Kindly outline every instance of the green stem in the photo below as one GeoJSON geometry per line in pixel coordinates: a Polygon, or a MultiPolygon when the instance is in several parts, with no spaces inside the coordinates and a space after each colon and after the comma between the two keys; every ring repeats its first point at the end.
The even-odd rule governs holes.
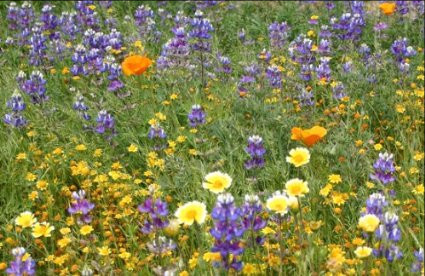
{"type": "Polygon", "coordinates": [[[279,223],[278,232],[279,250],[279,263],[280,265],[279,276],[281,276],[283,271],[283,267],[282,263],[283,255],[282,232],[282,218],[279,214],[279,223]]]}
{"type": "Polygon", "coordinates": [[[301,231],[302,231],[303,226],[303,222],[302,207],[301,202],[299,197],[297,197],[299,212],[300,219],[299,222],[299,227],[300,239],[299,243],[300,241],[300,246],[302,246],[303,242],[303,236],[301,231]]]}

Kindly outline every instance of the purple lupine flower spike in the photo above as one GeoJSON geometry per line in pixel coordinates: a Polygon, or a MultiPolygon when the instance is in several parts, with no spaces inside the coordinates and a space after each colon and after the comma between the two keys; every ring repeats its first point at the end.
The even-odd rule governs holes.
{"type": "Polygon", "coordinates": [[[172,30],[175,36],[167,42],[167,43],[163,45],[161,53],[157,61],[158,67],[159,69],[178,68],[189,68],[189,61],[190,47],[187,34],[186,33],[184,25],[178,21],[177,21],[175,26],[172,30]],[[182,24],[184,26],[179,26],[182,24]]]}
{"type": "MultiPolygon", "coordinates": [[[[267,225],[267,221],[261,217],[261,213],[263,209],[261,201],[257,195],[246,195],[245,200],[241,208],[242,214],[242,222],[245,229],[254,232],[255,241],[251,241],[251,243],[256,243],[262,245],[265,239],[260,235],[260,231],[267,225]]],[[[251,244],[252,246],[255,244],[251,244]]]]}
{"type": "Polygon", "coordinates": [[[5,114],[3,121],[7,124],[19,128],[17,127],[22,127],[26,125],[27,123],[26,119],[21,114],[23,110],[25,110],[26,106],[21,95],[16,91],[15,91],[13,95],[11,97],[9,101],[7,101],[6,106],[11,109],[12,112],[10,113],[5,114]]]}
{"type": "Polygon", "coordinates": [[[275,65],[270,65],[266,70],[266,75],[269,81],[270,86],[274,88],[281,88],[282,86],[282,73],[279,68],[275,65]]]}
{"type": "Polygon", "coordinates": [[[85,120],[89,121],[91,118],[91,117],[87,112],[89,108],[87,106],[84,102],[84,99],[82,95],[78,94],[75,101],[73,105],[73,109],[77,111],[85,120]]]}
{"type": "MultiPolygon", "coordinates": [[[[398,226],[399,218],[394,212],[390,211],[386,211],[388,203],[385,197],[382,193],[374,193],[369,196],[366,202],[366,211],[361,215],[372,214],[378,217],[380,221],[379,227],[375,230],[374,236],[380,241],[379,247],[373,249],[374,256],[379,257],[385,257],[387,261],[392,262],[401,258],[403,254],[397,244],[401,239],[401,232],[398,226]]],[[[363,234],[367,237],[367,234],[363,234]]]]}
{"type": "Polygon", "coordinates": [[[163,149],[166,145],[163,141],[165,140],[167,136],[165,130],[158,124],[153,124],[155,125],[151,125],[148,132],[148,138],[154,141],[155,143],[155,145],[153,147],[154,150],[159,150],[163,149]]]}
{"type": "Polygon", "coordinates": [[[335,18],[331,18],[332,27],[338,38],[345,40],[358,40],[360,37],[366,24],[364,17],[365,13],[363,7],[364,9],[364,3],[361,1],[350,1],[351,8],[351,12],[344,13],[339,19],[335,18]]]}
{"type": "Polygon", "coordinates": [[[279,22],[275,22],[271,24],[270,24],[268,28],[270,41],[271,42],[271,46],[278,49],[283,47],[285,45],[287,37],[288,37],[288,32],[290,28],[286,22],[278,23],[279,22]]]}
{"type": "Polygon", "coordinates": [[[121,74],[122,70],[121,69],[121,65],[120,65],[116,63],[113,63],[108,66],[109,75],[108,76],[108,80],[110,81],[108,87],[108,91],[113,92],[117,91],[123,88],[124,86],[123,82],[121,82],[119,78],[121,74]]]}
{"type": "Polygon", "coordinates": [[[191,47],[196,51],[206,52],[210,52],[211,48],[210,40],[211,36],[211,32],[215,30],[214,29],[209,20],[203,17],[203,12],[198,9],[195,13],[195,17],[190,21],[192,29],[189,33],[189,37],[195,40],[191,47]]]}
{"type": "Polygon", "coordinates": [[[401,13],[399,14],[404,15],[408,13],[409,12],[409,8],[408,6],[409,2],[403,1],[396,1],[396,12],[401,13]]]}
{"type": "Polygon", "coordinates": [[[346,97],[345,88],[343,83],[339,82],[334,86],[332,88],[333,98],[338,99],[336,100],[340,100],[345,97],[346,97]]]}
{"type": "Polygon", "coordinates": [[[203,109],[200,105],[193,105],[192,108],[191,112],[188,114],[188,118],[190,126],[192,127],[196,127],[198,126],[206,123],[206,115],[203,109]]]}
{"type": "Polygon", "coordinates": [[[165,132],[163,128],[158,124],[151,126],[149,130],[148,135],[149,139],[159,138],[161,139],[165,139],[167,137],[165,132]]]}
{"type": "Polygon", "coordinates": [[[6,273],[9,275],[21,276],[26,275],[35,275],[35,271],[36,265],[35,261],[30,257],[28,257],[24,262],[22,259],[26,252],[26,250],[22,247],[19,247],[12,249],[12,255],[15,256],[15,260],[14,260],[10,262],[10,266],[6,269],[6,273]]]}
{"type": "Polygon", "coordinates": [[[97,133],[103,134],[104,133],[108,130],[110,130],[112,134],[115,132],[115,121],[112,115],[105,110],[101,110],[100,112],[99,110],[98,116],[96,121],[97,123],[97,125],[95,129],[97,133]]]}
{"type": "Polygon", "coordinates": [[[420,249],[414,252],[415,260],[412,264],[411,268],[411,272],[415,272],[414,273],[418,272],[422,270],[424,266],[424,250],[425,249],[421,248],[420,249]]]}
{"type": "Polygon", "coordinates": [[[217,72],[221,72],[228,75],[232,73],[231,62],[229,58],[225,56],[219,55],[218,53],[217,58],[220,64],[220,67],[216,69],[217,72]]]}
{"type": "Polygon", "coordinates": [[[168,214],[168,208],[167,203],[162,201],[159,199],[154,200],[153,198],[149,197],[141,204],[138,207],[139,212],[148,214],[148,218],[145,219],[141,226],[140,231],[145,234],[149,234],[157,231],[166,227],[169,223],[166,217],[168,214]]]}
{"type": "Polygon", "coordinates": [[[246,152],[250,155],[250,159],[245,162],[245,168],[249,170],[255,168],[261,168],[265,165],[264,155],[266,151],[264,147],[262,138],[260,136],[254,135],[255,136],[250,136],[248,139],[248,145],[245,149],[246,152]]]}
{"type": "Polygon", "coordinates": [[[215,240],[214,244],[211,250],[213,252],[219,252],[221,256],[221,261],[215,264],[222,267],[227,270],[232,269],[239,271],[242,269],[242,262],[237,258],[243,253],[244,248],[240,246],[240,239],[245,231],[241,218],[241,209],[235,206],[233,195],[226,193],[218,196],[216,205],[212,211],[211,216],[214,221],[214,225],[210,232],[215,240]]]}
{"type": "Polygon", "coordinates": [[[86,194],[84,190],[79,190],[78,192],[74,192],[72,193],[72,197],[74,201],[69,205],[68,211],[71,215],[75,214],[79,214],[78,221],[77,221],[79,224],[84,223],[90,223],[92,219],[90,213],[93,209],[96,206],[85,198],[86,194]]]}
{"type": "Polygon", "coordinates": [[[387,207],[388,203],[385,197],[382,193],[372,193],[368,198],[366,202],[366,213],[369,214],[373,214],[375,215],[381,219],[383,218],[384,209],[387,207]]]}
{"type": "Polygon", "coordinates": [[[370,175],[370,178],[374,180],[382,182],[385,185],[395,181],[395,177],[394,175],[396,170],[394,164],[393,158],[393,154],[390,154],[386,152],[385,153],[381,153],[380,152],[379,157],[376,161],[373,166],[375,171],[374,173],[370,175]]]}
{"type": "Polygon", "coordinates": [[[331,76],[331,71],[329,63],[329,58],[323,57],[321,58],[320,59],[320,64],[316,67],[316,71],[317,77],[319,80],[324,80],[328,82],[330,80],[331,76]]]}
{"type": "Polygon", "coordinates": [[[315,104],[313,92],[311,91],[307,91],[307,90],[303,88],[298,96],[299,103],[301,107],[306,106],[312,106],[315,104]]]}
{"type": "Polygon", "coordinates": [[[21,90],[30,96],[32,103],[36,104],[40,104],[48,100],[50,98],[46,94],[46,81],[43,75],[40,71],[33,71],[27,80],[25,73],[20,71],[17,78],[18,84],[21,90]]]}

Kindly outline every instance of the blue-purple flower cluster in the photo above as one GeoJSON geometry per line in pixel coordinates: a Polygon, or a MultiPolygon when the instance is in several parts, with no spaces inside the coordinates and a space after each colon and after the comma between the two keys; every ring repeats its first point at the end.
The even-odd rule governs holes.
{"type": "Polygon", "coordinates": [[[280,23],[276,22],[273,23],[268,26],[269,36],[271,46],[277,49],[282,48],[285,44],[288,36],[288,32],[290,28],[288,24],[285,22],[280,23]]]}
{"type": "Polygon", "coordinates": [[[80,94],[79,93],[76,97],[76,99],[73,105],[73,109],[77,111],[81,116],[83,119],[88,121],[92,118],[91,117],[87,112],[89,108],[88,107],[84,102],[84,97],[80,94]]]}
{"type": "Polygon", "coordinates": [[[399,218],[393,211],[388,211],[388,202],[385,197],[382,193],[374,193],[369,196],[366,202],[366,212],[362,215],[372,214],[378,217],[380,221],[380,225],[378,227],[375,231],[374,236],[379,242],[379,246],[373,249],[374,256],[379,257],[384,257],[390,262],[400,259],[403,255],[400,249],[397,244],[401,239],[401,232],[398,226],[399,218]]]}
{"type": "Polygon", "coordinates": [[[339,19],[334,17],[330,20],[333,30],[338,38],[344,40],[357,40],[359,39],[366,24],[364,17],[365,12],[364,11],[364,1],[351,1],[349,3],[351,7],[351,12],[344,13],[339,19]]]}
{"type": "Polygon", "coordinates": [[[191,111],[188,115],[189,125],[193,128],[206,123],[206,115],[203,109],[200,105],[193,105],[191,111]]]}
{"type": "Polygon", "coordinates": [[[27,124],[27,120],[22,116],[22,111],[25,110],[26,106],[21,95],[16,91],[15,91],[11,97],[9,101],[7,101],[6,106],[11,109],[11,113],[9,113],[5,114],[4,119],[3,119],[5,123],[14,127],[22,127],[26,125],[27,124]]]}
{"type": "Polygon", "coordinates": [[[395,57],[396,62],[398,67],[400,71],[405,73],[409,71],[410,66],[407,60],[407,58],[414,56],[416,53],[412,46],[408,46],[408,39],[406,38],[401,38],[399,39],[394,41],[392,45],[391,46],[391,52],[395,57]]]}
{"type": "Polygon", "coordinates": [[[223,56],[219,54],[217,54],[217,59],[219,63],[219,68],[216,68],[216,72],[222,73],[226,75],[228,75],[232,73],[231,62],[230,58],[225,56],[223,56]]]}
{"type": "Polygon", "coordinates": [[[301,67],[299,77],[300,75],[301,80],[306,81],[311,81],[311,74],[314,69],[313,63],[314,63],[316,59],[312,50],[313,43],[311,39],[307,39],[305,35],[301,34],[295,40],[291,42],[288,49],[290,57],[294,62],[298,63],[301,67]]]}
{"type": "Polygon", "coordinates": [[[411,272],[415,272],[413,273],[420,272],[422,269],[423,271],[424,263],[424,250],[423,248],[419,248],[421,249],[417,250],[414,252],[415,260],[412,264],[411,268],[411,272]]]}
{"type": "Polygon", "coordinates": [[[79,215],[77,221],[77,223],[81,224],[86,223],[90,223],[92,220],[92,216],[91,218],[90,212],[94,209],[95,205],[88,200],[86,198],[86,193],[84,190],[80,190],[77,192],[73,192],[72,195],[73,201],[70,205],[68,209],[68,213],[72,215],[77,214],[79,215]]]}
{"type": "Polygon", "coordinates": [[[140,229],[141,233],[148,234],[155,232],[164,228],[169,224],[168,220],[166,217],[168,214],[168,210],[167,203],[158,198],[156,200],[149,196],[143,203],[138,206],[138,210],[142,213],[149,215],[144,221],[140,229]]]}
{"type": "Polygon", "coordinates": [[[139,32],[142,38],[145,39],[153,39],[154,41],[158,39],[161,34],[156,28],[156,24],[153,18],[154,18],[154,13],[152,9],[147,5],[140,5],[136,10],[134,13],[134,17],[136,24],[139,28],[139,32]],[[153,37],[150,37],[152,33],[153,37]]]}
{"type": "Polygon", "coordinates": [[[248,137],[248,145],[245,149],[246,152],[250,155],[250,159],[245,162],[245,168],[249,170],[251,169],[264,167],[265,162],[264,157],[264,153],[265,155],[266,151],[264,147],[263,140],[260,136],[255,135],[248,137]]]}
{"type": "Polygon", "coordinates": [[[218,195],[216,204],[211,213],[211,216],[214,222],[214,225],[210,231],[211,235],[215,238],[214,244],[211,250],[213,252],[219,252],[221,256],[221,261],[213,264],[223,268],[226,270],[233,269],[237,271],[242,270],[242,262],[238,257],[243,253],[244,249],[241,245],[241,238],[245,231],[246,230],[242,222],[241,213],[242,215],[241,209],[235,206],[234,199],[231,194],[226,193],[218,195]]]}
{"type": "Polygon", "coordinates": [[[190,46],[186,32],[184,27],[178,27],[172,29],[174,36],[168,42],[163,45],[161,54],[157,61],[157,65],[158,69],[179,68],[188,68],[190,64],[189,63],[190,46]]]}
{"type": "Polygon", "coordinates": [[[399,218],[396,214],[390,211],[388,211],[383,214],[383,219],[377,230],[375,231],[375,235],[376,239],[380,241],[380,245],[378,249],[374,249],[373,252],[376,257],[384,256],[389,262],[400,259],[403,255],[400,249],[397,244],[401,239],[401,231],[398,226],[399,218]]]}
{"type": "Polygon", "coordinates": [[[238,86],[238,90],[240,96],[244,95],[254,88],[254,85],[258,76],[260,72],[260,69],[257,64],[254,63],[250,65],[245,67],[244,68],[244,72],[245,74],[239,79],[238,86]]]}
{"type": "Polygon", "coordinates": [[[263,210],[262,203],[257,195],[245,195],[245,199],[243,204],[241,208],[242,214],[242,223],[246,230],[250,232],[250,240],[251,246],[255,246],[255,244],[262,245],[264,242],[264,237],[260,235],[260,231],[267,225],[267,220],[263,219],[261,215],[263,210]]]}
{"type": "Polygon", "coordinates": [[[282,88],[282,73],[278,66],[274,65],[270,65],[272,66],[267,67],[266,72],[266,77],[268,78],[269,84],[272,88],[274,88],[278,89],[282,88]]]}
{"type": "Polygon", "coordinates": [[[37,104],[41,104],[50,98],[46,95],[46,81],[43,75],[40,71],[33,71],[27,80],[26,75],[22,70],[18,74],[17,79],[18,85],[21,91],[22,91],[29,95],[32,103],[37,104]]]}
{"type": "Polygon", "coordinates": [[[99,111],[99,112],[96,120],[97,124],[95,131],[100,134],[104,134],[108,132],[112,135],[116,134],[115,133],[115,121],[113,116],[105,110],[104,110],[99,111]]]}
{"type": "Polygon", "coordinates": [[[12,250],[12,254],[15,258],[14,260],[10,262],[10,266],[6,269],[6,273],[9,275],[19,276],[24,275],[35,275],[35,271],[36,265],[35,261],[30,257],[26,258],[24,262],[23,258],[26,253],[26,250],[22,247],[18,247],[13,249],[12,250]]]}
{"type": "Polygon", "coordinates": [[[393,159],[393,154],[390,154],[387,152],[383,153],[380,153],[378,158],[373,165],[373,167],[375,171],[370,176],[371,179],[378,181],[385,185],[395,181],[395,177],[394,175],[396,170],[395,167],[393,159]]]}
{"type": "Polygon", "coordinates": [[[214,29],[209,19],[203,17],[203,12],[198,9],[195,13],[195,17],[190,21],[191,29],[189,33],[189,37],[193,40],[192,47],[195,51],[206,52],[211,52],[211,45],[210,41],[211,37],[211,33],[214,29]]]}

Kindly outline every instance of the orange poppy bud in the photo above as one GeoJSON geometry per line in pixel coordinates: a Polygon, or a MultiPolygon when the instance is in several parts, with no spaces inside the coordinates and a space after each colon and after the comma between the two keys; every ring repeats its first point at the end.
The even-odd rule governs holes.
{"type": "Polygon", "coordinates": [[[394,12],[396,8],[396,4],[394,3],[385,2],[385,3],[380,4],[379,7],[382,13],[384,13],[386,15],[392,15],[394,12]]]}
{"type": "Polygon", "coordinates": [[[122,65],[122,68],[124,75],[128,76],[133,75],[140,75],[144,73],[147,69],[147,68],[151,66],[152,62],[149,58],[137,55],[133,55],[126,58],[124,60],[121,65],[122,65]]]}

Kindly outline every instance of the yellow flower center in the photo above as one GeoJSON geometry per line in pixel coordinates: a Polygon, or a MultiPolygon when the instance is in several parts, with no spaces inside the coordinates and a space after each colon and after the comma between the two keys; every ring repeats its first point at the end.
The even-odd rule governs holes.
{"type": "Polygon", "coordinates": [[[304,161],[304,156],[300,154],[297,154],[293,156],[293,159],[295,163],[300,163],[304,161]]]}
{"type": "Polygon", "coordinates": [[[189,220],[194,220],[196,218],[197,214],[196,210],[188,210],[186,214],[186,218],[189,220]]]}

